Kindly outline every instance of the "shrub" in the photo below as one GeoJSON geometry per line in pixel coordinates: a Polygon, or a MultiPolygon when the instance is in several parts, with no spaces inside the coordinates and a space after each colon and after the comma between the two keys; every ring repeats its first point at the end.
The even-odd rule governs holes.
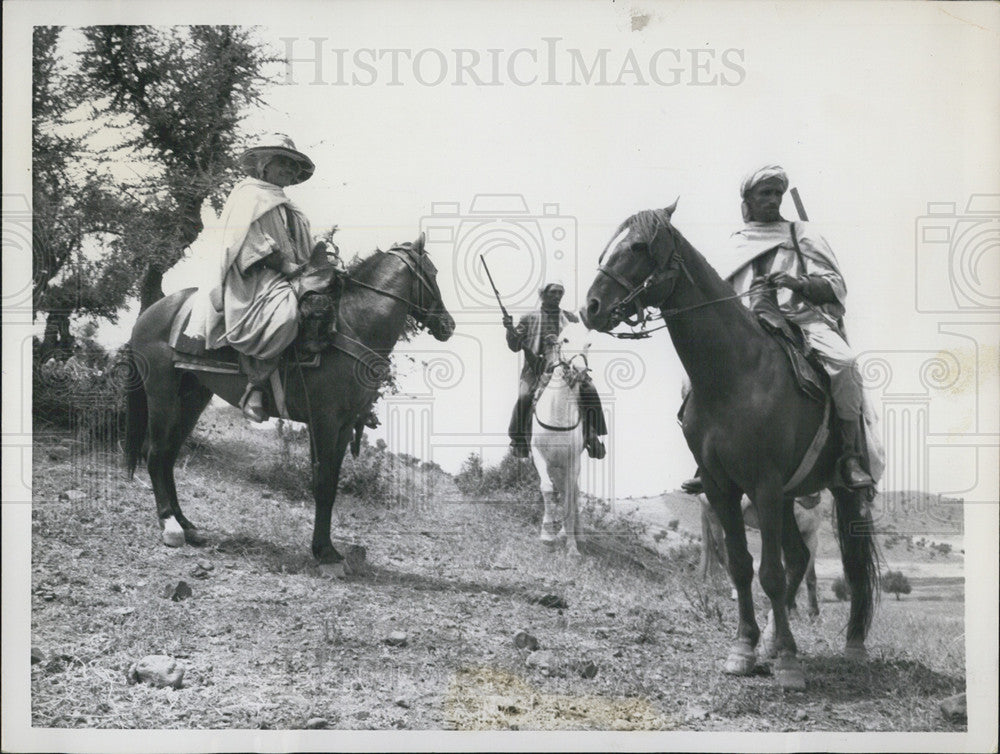
{"type": "Polygon", "coordinates": [[[899,594],[910,594],[912,590],[911,584],[906,576],[900,571],[893,571],[889,570],[883,575],[881,583],[882,590],[888,593],[895,594],[898,601],[900,598],[899,594]]]}
{"type": "MultiPolygon", "coordinates": [[[[32,417],[36,430],[46,426],[68,429],[77,435],[84,435],[97,446],[113,446],[118,440],[125,417],[125,396],[124,389],[133,375],[128,365],[126,346],[112,355],[89,339],[80,338],[73,354],[65,359],[51,357],[42,362],[37,358],[33,365],[32,384],[32,417]]],[[[35,356],[39,357],[39,344],[35,341],[35,356]]]]}
{"type": "Polygon", "coordinates": [[[839,577],[832,583],[832,590],[838,601],[847,601],[850,597],[850,588],[843,577],[839,577]]]}

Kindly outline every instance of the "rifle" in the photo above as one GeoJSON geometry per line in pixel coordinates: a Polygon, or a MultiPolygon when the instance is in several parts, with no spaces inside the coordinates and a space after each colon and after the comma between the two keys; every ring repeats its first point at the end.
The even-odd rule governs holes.
{"type": "Polygon", "coordinates": [[[808,221],[808,217],[801,199],[797,187],[790,188],[790,194],[793,200],[798,216],[801,221],[808,221]]]}
{"type": "Polygon", "coordinates": [[[491,286],[494,292],[500,309],[505,320],[510,316],[502,303],[499,293],[495,285],[483,255],[480,255],[480,258],[491,286]]]}

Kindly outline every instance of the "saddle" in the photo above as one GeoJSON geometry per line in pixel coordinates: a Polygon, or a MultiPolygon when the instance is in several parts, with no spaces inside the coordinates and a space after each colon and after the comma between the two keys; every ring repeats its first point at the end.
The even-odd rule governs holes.
{"type": "Polygon", "coordinates": [[[806,396],[822,404],[827,400],[830,385],[828,375],[816,356],[808,347],[802,332],[798,326],[786,320],[779,310],[775,289],[766,289],[750,296],[750,308],[762,326],[780,346],[788,359],[795,377],[797,387],[806,396]]]}

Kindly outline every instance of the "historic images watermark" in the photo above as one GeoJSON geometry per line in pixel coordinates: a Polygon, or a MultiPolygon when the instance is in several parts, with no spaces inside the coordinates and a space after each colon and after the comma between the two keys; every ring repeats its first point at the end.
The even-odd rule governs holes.
{"type": "Polygon", "coordinates": [[[567,86],[732,87],[741,85],[747,78],[747,57],[744,48],[682,48],[663,47],[652,50],[599,48],[584,49],[567,45],[562,37],[541,37],[534,46],[513,48],[404,48],[342,47],[329,37],[279,37],[284,54],[284,72],[281,82],[286,85],[335,86],[451,86],[455,87],[476,86],[492,87],[567,86]]]}
{"type": "Polygon", "coordinates": [[[1000,320],[1000,194],[972,194],[961,210],[957,202],[929,202],[926,214],[915,219],[915,279],[914,306],[917,316],[936,322],[939,337],[930,348],[872,350],[859,355],[860,370],[866,389],[876,396],[883,442],[886,450],[886,472],[881,487],[889,491],[875,515],[883,525],[902,515],[903,521],[924,521],[925,528],[910,533],[956,534],[961,532],[963,504],[996,504],[996,471],[1000,462],[1000,417],[997,410],[997,336],[1000,320]]]}

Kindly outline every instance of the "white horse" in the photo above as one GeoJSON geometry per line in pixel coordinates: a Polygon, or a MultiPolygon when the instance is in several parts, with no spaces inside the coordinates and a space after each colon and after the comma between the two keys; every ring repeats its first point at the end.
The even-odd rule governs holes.
{"type": "Polygon", "coordinates": [[[544,505],[544,513],[540,538],[548,546],[565,539],[568,555],[579,556],[578,541],[582,533],[578,512],[578,485],[584,441],[582,418],[578,403],[579,385],[587,373],[588,331],[581,325],[572,322],[546,346],[546,369],[550,372],[548,381],[537,396],[532,416],[531,455],[539,476],[544,505]]]}

